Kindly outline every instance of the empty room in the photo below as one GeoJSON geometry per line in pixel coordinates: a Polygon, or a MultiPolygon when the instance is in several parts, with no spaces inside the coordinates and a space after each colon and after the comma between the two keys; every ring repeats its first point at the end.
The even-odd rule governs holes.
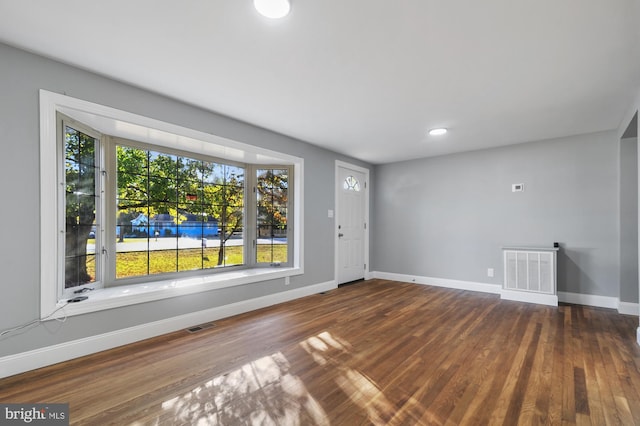
{"type": "Polygon", "coordinates": [[[235,0],[154,1],[0,0],[0,171],[3,198],[0,267],[0,424],[145,425],[347,425],[640,424],[640,367],[638,114],[640,99],[640,0],[529,1],[235,0]]]}

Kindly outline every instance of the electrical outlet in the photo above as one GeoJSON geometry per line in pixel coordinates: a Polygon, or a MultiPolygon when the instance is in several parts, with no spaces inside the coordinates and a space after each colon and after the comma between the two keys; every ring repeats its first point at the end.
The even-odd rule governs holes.
{"type": "Polygon", "coordinates": [[[288,276],[286,277],[285,278],[285,285],[289,285],[290,283],[290,277],[288,276]]]}
{"type": "Polygon", "coordinates": [[[494,277],[494,269],[492,268],[488,268],[487,272],[487,276],[490,277],[494,277]]]}

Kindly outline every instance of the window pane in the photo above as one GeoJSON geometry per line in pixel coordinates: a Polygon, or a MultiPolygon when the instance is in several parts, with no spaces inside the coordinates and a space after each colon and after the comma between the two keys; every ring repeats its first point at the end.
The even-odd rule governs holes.
{"type": "Polygon", "coordinates": [[[205,182],[203,189],[203,196],[202,203],[208,205],[212,205],[216,204],[219,205],[223,204],[225,191],[223,185],[213,184],[206,184],[205,182]]]}
{"type": "Polygon", "coordinates": [[[347,177],[346,177],[343,183],[343,189],[356,192],[360,191],[360,185],[357,179],[353,176],[349,176],[347,177]]]}
{"type": "Polygon", "coordinates": [[[153,151],[149,151],[149,175],[151,176],[175,179],[177,178],[177,156],[153,151]]]}
{"type": "Polygon", "coordinates": [[[203,250],[203,269],[213,268],[218,265],[219,251],[219,244],[216,244],[215,240],[213,241],[207,238],[207,246],[203,250]]]}
{"type": "Polygon", "coordinates": [[[72,128],[67,126],[65,129],[65,159],[71,160],[77,163],[79,162],[79,132],[72,128]]]}
{"type": "Polygon", "coordinates": [[[145,206],[140,208],[134,208],[124,209],[118,213],[116,219],[118,228],[117,233],[121,240],[124,238],[141,238],[146,239],[149,234],[149,229],[148,210],[145,206]]]}
{"type": "Polygon", "coordinates": [[[177,250],[153,250],[149,252],[149,275],[175,272],[178,270],[177,263],[177,250]]]}
{"type": "Polygon", "coordinates": [[[90,167],[94,167],[95,165],[96,149],[95,138],[92,137],[81,132],[79,132],[78,160],[80,164],[86,166],[90,167]]]}
{"type": "Polygon", "coordinates": [[[170,178],[151,176],[149,180],[149,201],[177,202],[177,182],[174,178],[170,178]]]}
{"type": "Polygon", "coordinates": [[[244,241],[243,234],[243,230],[241,226],[237,227],[229,228],[221,228],[220,245],[222,252],[222,257],[223,263],[217,266],[227,266],[240,265],[244,264],[243,253],[243,245],[244,241]]]}
{"type": "Polygon", "coordinates": [[[205,215],[203,217],[203,236],[210,239],[218,237],[219,235],[218,221],[212,216],[205,215]]]}
{"type": "Polygon", "coordinates": [[[288,259],[288,246],[285,238],[283,239],[268,239],[259,239],[257,247],[257,260],[261,263],[286,263],[288,259]]]}
{"type": "Polygon", "coordinates": [[[188,213],[184,213],[185,220],[182,220],[178,225],[178,232],[182,239],[187,238],[199,240],[203,239],[202,217],[188,213]]]}
{"type": "Polygon", "coordinates": [[[288,260],[288,246],[286,238],[283,238],[276,242],[272,245],[273,255],[273,262],[280,263],[286,263],[288,260]]]}
{"type": "Polygon", "coordinates": [[[227,185],[225,188],[225,198],[228,205],[238,207],[242,207],[244,204],[244,187],[240,186],[235,186],[227,185]]]}
{"type": "Polygon", "coordinates": [[[260,263],[279,264],[288,262],[287,220],[288,190],[288,169],[273,168],[275,169],[257,169],[257,209],[256,213],[257,239],[256,261],[260,263]]]}
{"type": "Polygon", "coordinates": [[[240,186],[244,186],[244,169],[240,167],[234,166],[226,166],[225,171],[225,183],[229,185],[240,186]]]}
{"type": "Polygon", "coordinates": [[[279,242],[271,240],[258,240],[258,262],[263,263],[287,263],[288,249],[286,238],[283,241],[279,242]]]}
{"type": "Polygon", "coordinates": [[[223,184],[225,179],[225,174],[224,165],[215,163],[203,162],[203,182],[210,183],[223,184]]]}
{"type": "Polygon", "coordinates": [[[177,160],[177,178],[181,180],[192,180],[197,181],[201,180],[202,164],[200,160],[188,158],[189,157],[179,157],[177,160]]]}
{"type": "MultiPolygon", "coordinates": [[[[118,198],[122,199],[137,200],[147,200],[149,193],[149,180],[146,174],[127,173],[127,172],[119,170],[117,176],[117,183],[118,191],[117,189],[118,198]]],[[[141,169],[140,171],[145,171],[141,169]]]]}
{"type": "Polygon", "coordinates": [[[116,278],[119,279],[144,275],[148,275],[148,251],[125,251],[116,253],[116,278]]]}
{"type": "Polygon", "coordinates": [[[116,148],[118,161],[117,168],[118,174],[122,173],[133,174],[140,174],[147,175],[148,163],[148,151],[146,150],[124,146],[117,146],[116,148]]]}
{"type": "Polygon", "coordinates": [[[202,269],[202,249],[184,249],[178,251],[178,271],[185,271],[202,269]]]}
{"type": "Polygon", "coordinates": [[[64,164],[65,194],[65,288],[69,288],[91,283],[96,281],[95,235],[100,226],[96,222],[96,212],[98,204],[96,184],[96,177],[98,170],[95,166],[99,140],[70,127],[66,126],[64,146],[65,158],[64,164]]]}
{"type": "Polygon", "coordinates": [[[117,262],[133,262],[133,268],[118,267],[121,272],[118,277],[175,272],[243,264],[243,240],[242,231],[244,212],[244,168],[203,161],[193,158],[130,148],[118,147],[118,162],[125,161],[127,166],[118,164],[118,225],[124,238],[118,246],[119,253],[147,250],[147,270],[142,268],[142,260],[132,255],[118,257],[117,262]],[[144,168],[144,160],[140,161],[138,167],[134,161],[129,161],[133,156],[141,159],[148,158],[148,169],[144,168]],[[143,240],[147,239],[147,246],[143,247],[143,240]]]}
{"type": "Polygon", "coordinates": [[[203,195],[202,184],[200,181],[186,180],[181,180],[178,184],[178,201],[181,203],[191,202],[194,203],[203,203],[203,195]]]}

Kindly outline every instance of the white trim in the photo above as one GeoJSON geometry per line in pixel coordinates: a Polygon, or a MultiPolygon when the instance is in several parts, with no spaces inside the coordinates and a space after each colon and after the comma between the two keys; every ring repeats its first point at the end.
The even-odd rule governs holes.
{"type": "Polygon", "coordinates": [[[334,209],[335,213],[334,217],[334,280],[338,280],[339,259],[338,257],[339,253],[338,246],[339,242],[338,237],[337,220],[335,220],[338,216],[338,202],[339,192],[338,188],[339,174],[339,167],[345,168],[365,174],[365,185],[364,192],[365,202],[364,219],[366,227],[364,235],[364,262],[366,266],[364,269],[364,278],[367,279],[371,276],[370,269],[370,246],[370,230],[371,226],[370,221],[370,192],[371,188],[370,173],[369,169],[339,160],[335,160],[334,177],[334,209]]]}
{"type": "Polygon", "coordinates": [[[620,314],[631,315],[638,316],[640,312],[640,304],[636,303],[622,302],[621,300],[618,304],[618,308],[617,309],[620,314]]]}
{"type": "Polygon", "coordinates": [[[542,304],[552,306],[558,306],[558,298],[556,295],[533,292],[525,291],[517,291],[505,289],[501,289],[501,299],[528,303],[542,304]]]}
{"type": "MultiPolygon", "coordinates": [[[[89,298],[81,302],[68,304],[55,316],[48,320],[52,320],[62,316],[71,316],[131,305],[180,296],[270,280],[289,277],[302,274],[301,270],[294,268],[255,268],[251,269],[243,269],[205,276],[194,276],[170,280],[151,282],[97,289],[89,293],[83,294],[89,298]]],[[[63,307],[67,303],[64,298],[57,303],[56,308],[63,307]]]]}
{"type": "Polygon", "coordinates": [[[290,155],[236,141],[143,116],[40,89],[40,270],[40,318],[45,318],[65,303],[58,294],[58,238],[59,232],[65,232],[58,226],[57,180],[57,112],[61,112],[73,119],[82,122],[103,133],[172,148],[209,155],[219,158],[256,165],[286,164],[294,167],[294,193],[293,264],[291,268],[270,271],[245,269],[239,274],[233,271],[219,273],[220,277],[206,276],[140,284],[147,289],[135,290],[128,285],[111,292],[97,289],[88,300],[65,308],[67,315],[74,315],[170,297],[300,274],[304,274],[304,159],[290,155]]]}
{"type": "Polygon", "coordinates": [[[638,316],[640,312],[640,304],[620,301],[619,298],[606,296],[593,295],[565,292],[558,292],[558,297],[560,302],[574,304],[612,309],[616,309],[621,314],[638,316]]]}
{"type": "Polygon", "coordinates": [[[52,280],[57,281],[58,273],[58,262],[57,257],[58,237],[57,233],[58,221],[57,198],[58,194],[57,185],[57,162],[51,160],[57,158],[57,138],[56,131],[57,127],[55,101],[51,93],[40,90],[40,211],[47,214],[40,213],[40,285],[41,289],[40,306],[40,317],[44,318],[56,309],[56,302],[58,298],[57,282],[47,285],[43,282],[52,280]]]}
{"type": "Polygon", "coordinates": [[[0,378],[13,375],[109,349],[183,329],[198,324],[216,320],[270,306],[337,288],[335,280],[294,289],[287,291],[260,297],[153,322],[111,332],[59,344],[0,358],[0,378]]]}
{"type": "Polygon", "coordinates": [[[500,294],[502,299],[519,301],[530,303],[538,303],[555,306],[560,302],[589,306],[616,309],[620,314],[637,315],[640,313],[640,304],[635,303],[621,302],[618,298],[605,296],[592,295],[564,292],[558,292],[557,296],[525,292],[523,296],[515,295],[511,293],[522,293],[502,289],[500,285],[476,282],[429,277],[377,271],[374,271],[369,274],[369,278],[381,279],[456,289],[496,294],[500,294]]]}
{"type": "Polygon", "coordinates": [[[376,278],[418,284],[464,290],[495,294],[500,294],[501,289],[500,285],[484,283],[456,280],[412,275],[375,271],[371,274],[376,278]]]}
{"type": "Polygon", "coordinates": [[[564,292],[558,292],[558,298],[560,302],[590,306],[614,309],[618,309],[619,299],[614,297],[584,294],[564,292]]]}

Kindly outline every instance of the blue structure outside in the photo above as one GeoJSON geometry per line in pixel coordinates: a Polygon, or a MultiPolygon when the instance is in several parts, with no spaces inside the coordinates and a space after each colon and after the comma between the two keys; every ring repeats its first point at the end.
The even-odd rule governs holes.
{"type": "Polygon", "coordinates": [[[175,237],[175,236],[200,239],[217,237],[219,233],[218,223],[216,219],[212,217],[207,217],[203,219],[201,216],[190,214],[185,215],[186,219],[177,224],[175,220],[170,214],[160,214],[156,215],[149,221],[145,214],[141,214],[136,218],[131,221],[131,233],[130,237],[175,237]]]}

